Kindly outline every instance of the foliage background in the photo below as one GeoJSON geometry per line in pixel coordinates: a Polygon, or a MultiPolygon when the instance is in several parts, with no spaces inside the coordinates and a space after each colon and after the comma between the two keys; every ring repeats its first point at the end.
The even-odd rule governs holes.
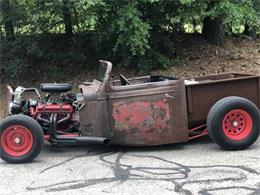
{"type": "Polygon", "coordinates": [[[187,33],[201,36],[211,43],[219,46],[223,45],[227,36],[251,36],[254,40],[258,36],[260,29],[260,0],[167,0],[163,1],[155,0],[0,0],[1,10],[0,16],[1,66],[1,74],[4,80],[28,78],[31,74],[39,76],[44,73],[50,77],[58,79],[61,74],[75,70],[90,70],[95,68],[98,59],[103,59],[111,61],[119,67],[125,67],[148,72],[156,68],[166,68],[180,62],[174,43],[183,37],[187,33]]]}

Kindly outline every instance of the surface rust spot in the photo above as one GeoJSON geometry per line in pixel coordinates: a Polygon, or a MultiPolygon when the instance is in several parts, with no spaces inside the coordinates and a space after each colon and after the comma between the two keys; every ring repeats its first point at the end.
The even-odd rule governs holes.
{"type": "Polygon", "coordinates": [[[116,131],[129,131],[133,129],[137,129],[141,132],[151,132],[155,130],[159,130],[162,131],[166,130],[171,129],[170,116],[170,109],[166,99],[164,99],[157,101],[153,102],[145,101],[138,101],[118,102],[113,104],[113,112],[112,114],[116,131]]]}

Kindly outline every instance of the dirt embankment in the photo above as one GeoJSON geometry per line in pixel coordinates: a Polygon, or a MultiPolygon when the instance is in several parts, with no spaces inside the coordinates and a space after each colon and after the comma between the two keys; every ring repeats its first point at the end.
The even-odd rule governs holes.
{"type": "Polygon", "coordinates": [[[260,39],[256,40],[252,40],[248,37],[232,38],[227,39],[224,47],[217,47],[209,44],[201,38],[197,37],[199,38],[188,39],[177,46],[181,47],[178,54],[182,60],[178,65],[170,67],[168,70],[159,70],[155,71],[156,73],[169,74],[173,74],[184,77],[191,76],[211,74],[215,74],[227,72],[240,72],[260,75],[260,39]]]}

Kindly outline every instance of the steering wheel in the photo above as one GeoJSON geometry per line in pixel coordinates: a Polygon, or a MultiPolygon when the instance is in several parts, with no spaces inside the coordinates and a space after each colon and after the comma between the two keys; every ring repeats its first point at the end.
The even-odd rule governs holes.
{"type": "Polygon", "coordinates": [[[120,79],[121,85],[130,85],[130,83],[126,77],[122,74],[120,74],[120,79]]]}

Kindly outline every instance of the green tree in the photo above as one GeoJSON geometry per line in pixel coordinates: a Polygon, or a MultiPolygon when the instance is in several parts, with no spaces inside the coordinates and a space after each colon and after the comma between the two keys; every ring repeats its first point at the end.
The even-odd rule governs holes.
{"type": "Polygon", "coordinates": [[[14,40],[15,36],[14,33],[14,29],[12,13],[12,5],[10,1],[8,0],[2,0],[0,3],[2,19],[2,23],[3,22],[6,35],[6,38],[9,40],[14,40]]]}
{"type": "Polygon", "coordinates": [[[248,19],[245,21],[245,25],[244,34],[250,36],[254,39],[256,39],[257,33],[257,31],[260,31],[260,1],[258,0],[254,0],[253,2],[253,6],[254,12],[251,17],[252,18],[254,18],[253,22],[252,19],[248,19]]]}
{"type": "Polygon", "coordinates": [[[169,0],[165,1],[157,0],[18,0],[2,0],[0,9],[1,41],[1,52],[5,53],[2,64],[9,75],[22,75],[22,71],[30,71],[38,62],[44,64],[55,64],[55,72],[68,65],[73,68],[91,67],[87,65],[98,59],[107,59],[120,66],[129,66],[148,71],[157,67],[168,67],[177,61],[174,42],[187,33],[200,33],[207,40],[216,45],[223,45],[226,36],[241,33],[245,25],[245,34],[255,37],[260,27],[260,0],[169,0]]]}
{"type": "Polygon", "coordinates": [[[62,4],[63,4],[62,6],[63,18],[65,26],[65,33],[69,40],[71,38],[73,34],[72,19],[71,13],[70,10],[71,3],[70,5],[69,0],[62,0],[62,4]]]}

